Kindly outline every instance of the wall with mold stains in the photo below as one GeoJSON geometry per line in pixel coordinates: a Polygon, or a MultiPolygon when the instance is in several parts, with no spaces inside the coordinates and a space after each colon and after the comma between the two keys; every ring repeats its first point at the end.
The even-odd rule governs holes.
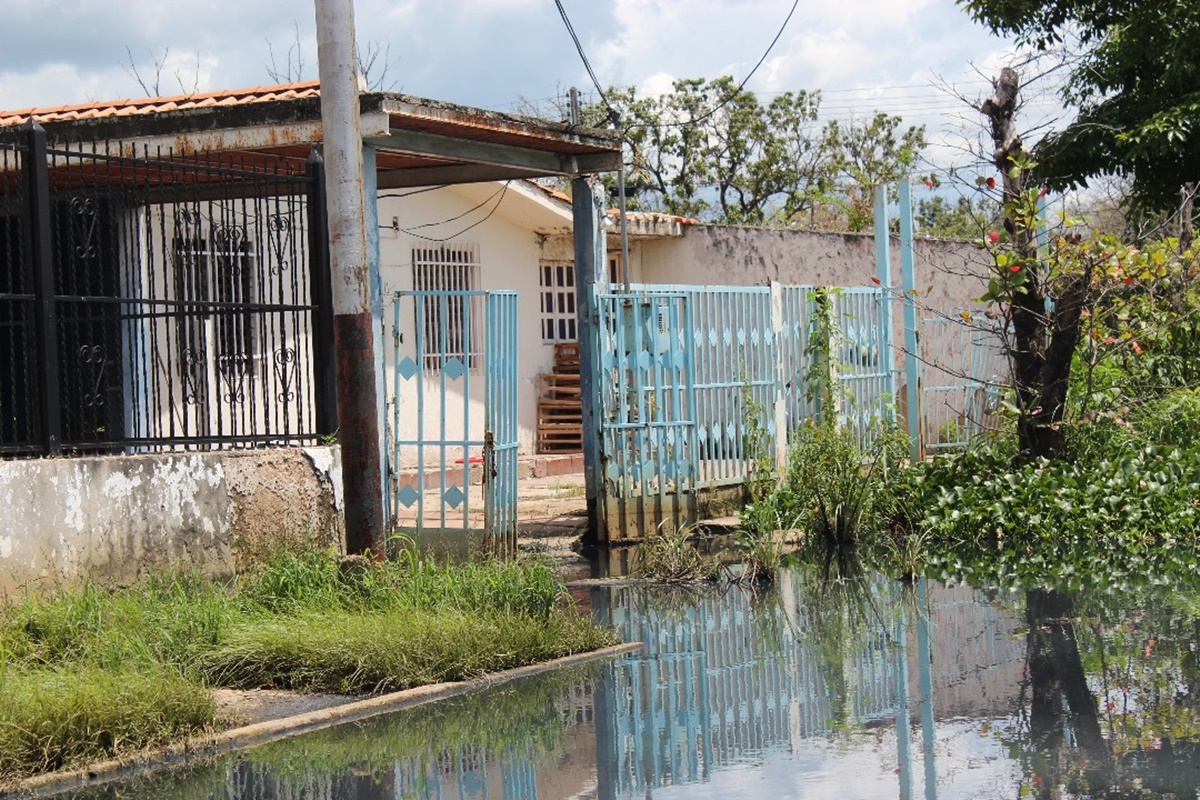
{"type": "MultiPolygon", "coordinates": [[[[770,281],[790,285],[836,286],[870,286],[876,273],[874,237],[870,234],[828,233],[718,225],[690,225],[680,239],[661,239],[644,242],[641,261],[642,279],[649,283],[736,285],[765,285],[770,281]]],[[[953,312],[983,308],[975,299],[985,292],[986,256],[975,244],[960,240],[916,238],[914,245],[916,282],[919,306],[932,310],[953,312]]],[[[893,236],[891,255],[892,284],[901,285],[899,240],[893,236]]]]}
{"type": "Polygon", "coordinates": [[[0,593],[94,577],[105,582],[126,583],[176,564],[209,576],[225,576],[281,546],[343,547],[344,537],[340,453],[336,446],[239,452],[88,457],[0,462],[0,497],[4,497],[4,526],[0,533],[0,593]]]}

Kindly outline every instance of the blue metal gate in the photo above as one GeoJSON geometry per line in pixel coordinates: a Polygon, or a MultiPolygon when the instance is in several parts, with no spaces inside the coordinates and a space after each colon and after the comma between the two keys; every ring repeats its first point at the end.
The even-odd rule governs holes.
{"type": "Polygon", "coordinates": [[[416,536],[419,542],[457,547],[471,542],[494,548],[515,548],[517,483],[517,295],[510,291],[416,290],[396,292],[393,300],[392,375],[389,434],[389,468],[393,523],[397,531],[416,536]]]}
{"type": "Polygon", "coordinates": [[[697,441],[692,304],[687,292],[644,290],[633,293],[597,293],[598,382],[597,380],[601,493],[599,525],[607,531],[607,541],[636,538],[653,533],[663,524],[681,526],[694,518],[697,441]]]}

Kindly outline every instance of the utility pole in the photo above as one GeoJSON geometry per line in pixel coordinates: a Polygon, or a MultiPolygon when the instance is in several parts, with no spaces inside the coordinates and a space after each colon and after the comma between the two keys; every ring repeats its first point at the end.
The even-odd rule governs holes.
{"type": "Polygon", "coordinates": [[[371,306],[359,92],[354,31],[353,0],[316,0],[316,22],[327,201],[339,427],[338,437],[341,448],[347,553],[360,554],[369,550],[376,558],[385,556],[385,529],[373,321],[371,306]]]}

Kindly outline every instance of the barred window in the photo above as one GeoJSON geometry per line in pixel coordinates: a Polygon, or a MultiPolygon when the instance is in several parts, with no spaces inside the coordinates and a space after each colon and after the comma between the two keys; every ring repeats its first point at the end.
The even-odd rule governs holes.
{"type": "Polygon", "coordinates": [[[422,362],[425,370],[438,371],[452,359],[458,359],[466,368],[477,369],[482,358],[480,327],[483,323],[482,296],[478,294],[480,281],[480,262],[477,244],[440,243],[414,248],[412,252],[414,290],[438,293],[421,296],[417,320],[418,338],[422,345],[422,362]]]}
{"type": "Polygon", "coordinates": [[[251,310],[254,299],[254,249],[243,228],[232,226],[216,226],[203,232],[197,224],[181,224],[177,218],[177,228],[172,247],[176,297],[185,305],[177,320],[179,340],[185,365],[202,363],[207,346],[211,344],[216,368],[223,373],[252,374],[254,370],[254,324],[251,310]],[[208,324],[211,320],[213,342],[208,342],[208,324]]]}
{"type": "Polygon", "coordinates": [[[576,320],[574,264],[567,262],[543,261],[540,266],[542,333],[544,342],[549,343],[573,341],[577,340],[576,320]]]}

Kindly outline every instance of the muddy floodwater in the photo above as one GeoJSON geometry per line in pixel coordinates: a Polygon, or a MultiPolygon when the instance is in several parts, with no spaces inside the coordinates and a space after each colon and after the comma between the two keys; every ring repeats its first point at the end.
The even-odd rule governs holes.
{"type": "Polygon", "coordinates": [[[289,739],[158,778],[111,785],[77,796],[143,798],[655,798],[1015,798],[1030,797],[1195,798],[1200,787],[1200,593],[1170,588],[1130,592],[987,589],[933,580],[903,583],[871,575],[837,580],[797,566],[769,588],[686,589],[627,584],[591,586],[575,592],[596,617],[645,649],[617,660],[498,687],[481,693],[289,739]]]}

